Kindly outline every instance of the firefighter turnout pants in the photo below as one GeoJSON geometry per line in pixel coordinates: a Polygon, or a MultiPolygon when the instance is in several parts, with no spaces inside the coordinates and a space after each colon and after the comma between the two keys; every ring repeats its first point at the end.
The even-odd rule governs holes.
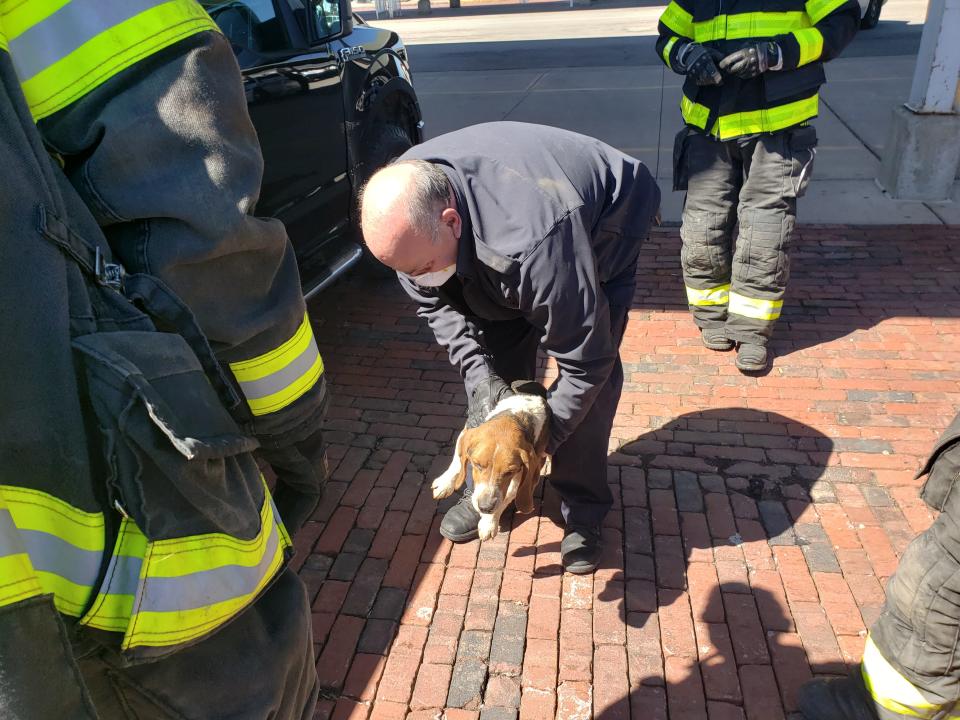
{"type": "Polygon", "coordinates": [[[681,260],[688,303],[696,324],[702,328],[723,327],[732,341],[766,345],[780,314],[789,273],[789,250],[796,217],[797,198],[802,196],[809,181],[815,153],[816,133],[812,126],[802,126],[778,132],[722,141],[689,127],[681,131],[676,140],[674,176],[676,190],[687,189],[682,219],[682,243],[681,260]],[[739,233],[735,240],[734,231],[739,221],[739,233]]]}
{"type": "Polygon", "coordinates": [[[873,709],[881,720],[899,720],[903,718],[934,720],[960,720],[960,486],[960,419],[958,415],[936,447],[923,471],[930,471],[921,496],[929,505],[941,513],[930,528],[913,540],[902,556],[896,571],[887,584],[885,604],[880,616],[870,630],[863,657],[862,670],[864,682],[873,701],[873,709]]]}

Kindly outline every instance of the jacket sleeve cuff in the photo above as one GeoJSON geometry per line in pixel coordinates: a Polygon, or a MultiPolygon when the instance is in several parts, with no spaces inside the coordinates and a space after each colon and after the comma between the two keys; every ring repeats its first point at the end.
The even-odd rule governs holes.
{"type": "Polygon", "coordinates": [[[794,31],[778,37],[777,41],[782,51],[783,63],[782,70],[792,70],[820,59],[822,55],[824,42],[822,33],[815,26],[794,31]]]}

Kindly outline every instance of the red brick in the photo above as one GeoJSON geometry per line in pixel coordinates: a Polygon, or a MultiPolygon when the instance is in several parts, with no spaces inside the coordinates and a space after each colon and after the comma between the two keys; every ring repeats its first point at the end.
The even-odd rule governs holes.
{"type": "Polygon", "coordinates": [[[774,670],[781,693],[782,702],[787,712],[794,712],[798,710],[797,701],[797,695],[800,687],[812,677],[800,636],[795,633],[768,633],[768,644],[771,652],[774,670]]]}
{"type": "Polygon", "coordinates": [[[472,586],[473,578],[473,571],[470,569],[449,565],[448,564],[440,591],[444,595],[469,595],[472,586]]]}
{"type": "Polygon", "coordinates": [[[861,549],[861,544],[859,538],[842,507],[836,504],[821,504],[817,503],[816,508],[823,527],[835,549],[861,549]]]}
{"type": "Polygon", "coordinates": [[[522,687],[554,693],[557,683],[558,648],[559,644],[556,640],[528,638],[524,657],[522,675],[522,687]]]}
{"type": "Polygon", "coordinates": [[[443,720],[479,720],[480,712],[456,708],[445,708],[443,716],[443,720]]]}
{"type": "Polygon", "coordinates": [[[665,664],[665,676],[670,718],[696,719],[706,719],[706,705],[699,667],[696,658],[682,657],[667,657],[665,664]]]}
{"type": "Polygon", "coordinates": [[[621,646],[609,645],[597,646],[594,653],[594,672],[593,691],[594,713],[605,720],[630,720],[628,667],[625,648],[621,646]]]}
{"type": "Polygon", "coordinates": [[[685,569],[686,563],[684,558],[681,540],[677,537],[658,535],[655,539],[655,558],[658,586],[662,588],[685,589],[685,569]]]}
{"type": "Polygon", "coordinates": [[[876,575],[881,578],[889,578],[894,572],[898,564],[898,558],[885,532],[879,527],[865,527],[858,530],[858,534],[874,568],[876,575]]]}
{"type": "Polygon", "coordinates": [[[320,686],[326,688],[337,688],[341,687],[354,654],[356,646],[365,623],[364,619],[342,615],[337,618],[323,651],[317,662],[318,681],[320,686]]]}
{"type": "Polygon", "coordinates": [[[857,635],[865,631],[859,609],[851,593],[843,576],[835,573],[813,573],[813,577],[819,593],[822,606],[826,612],[827,616],[837,635],[857,635]]]}
{"type": "Polygon", "coordinates": [[[519,713],[520,720],[542,720],[554,717],[556,706],[556,690],[543,690],[532,688],[523,688],[519,713]]]}
{"type": "Polygon", "coordinates": [[[338,613],[350,588],[351,583],[333,580],[325,580],[312,606],[314,612],[330,613],[334,614],[338,613]]]}
{"type": "Polygon", "coordinates": [[[360,508],[364,503],[367,496],[372,489],[377,478],[377,472],[372,470],[362,469],[357,472],[340,501],[340,506],[348,506],[356,508],[360,508]]]}
{"type": "Polygon", "coordinates": [[[415,660],[396,653],[391,653],[387,660],[377,691],[376,702],[389,701],[406,705],[410,700],[418,670],[419,655],[415,660]]]}
{"type": "Polygon", "coordinates": [[[448,566],[474,569],[476,565],[477,556],[480,546],[479,540],[475,540],[470,542],[455,544],[451,551],[448,561],[448,566]]]}
{"type": "Polygon", "coordinates": [[[532,577],[527,573],[510,570],[505,569],[500,594],[500,600],[503,602],[512,602],[525,604],[529,601],[532,585],[532,577]]]}
{"type": "Polygon", "coordinates": [[[322,700],[317,704],[313,718],[313,720],[330,720],[332,717],[335,710],[336,703],[334,701],[322,700]]]}
{"type": "Polygon", "coordinates": [[[770,570],[758,570],[750,573],[750,582],[763,626],[767,630],[789,632],[795,629],[789,613],[786,594],[778,571],[770,570]]]}
{"type": "Polygon", "coordinates": [[[441,707],[445,704],[453,666],[447,665],[425,664],[420,666],[410,705],[411,709],[416,710],[441,707]]]}
{"type": "Polygon", "coordinates": [[[707,703],[707,708],[709,720],[745,720],[745,716],[742,708],[727,703],[711,701],[707,703]]]}
{"type": "Polygon", "coordinates": [[[406,609],[400,621],[404,624],[429,625],[433,616],[445,570],[444,566],[437,564],[421,564],[417,570],[414,580],[411,593],[407,601],[406,609]]]}
{"type": "Polygon", "coordinates": [[[359,700],[368,701],[374,698],[375,692],[386,661],[385,656],[358,653],[354,658],[343,686],[343,696],[359,700]]]}
{"type": "Polygon", "coordinates": [[[378,700],[372,707],[372,710],[368,720],[405,720],[407,713],[407,707],[406,702],[399,703],[395,702],[378,700]]]}
{"type": "Polygon", "coordinates": [[[743,542],[741,546],[749,570],[772,570],[774,567],[772,554],[764,528],[759,522],[740,518],[736,522],[743,542]]]}
{"type": "Polygon", "coordinates": [[[745,714],[748,720],[783,720],[784,716],[777,685],[772,668],[767,665],[745,665],[740,668],[741,685],[744,697],[745,714]]]}
{"type": "Polygon", "coordinates": [[[595,644],[623,644],[626,640],[626,629],[625,625],[626,611],[623,582],[611,581],[601,588],[598,583],[596,589],[597,593],[593,605],[593,636],[595,644]]]}
{"type": "Polygon", "coordinates": [[[385,514],[367,554],[370,558],[389,559],[393,556],[402,535],[403,528],[407,521],[407,513],[396,511],[390,511],[385,514]]]}
{"type": "Polygon", "coordinates": [[[630,682],[632,686],[647,685],[663,685],[664,674],[658,615],[647,613],[632,613],[628,616],[627,635],[627,647],[630,682]]]}
{"type": "Polygon", "coordinates": [[[824,612],[818,603],[795,602],[791,604],[791,611],[804,647],[813,674],[844,674],[846,670],[835,636],[824,612]]]}
{"type": "Polygon", "coordinates": [[[520,706],[521,692],[519,679],[505,675],[491,675],[487,682],[484,699],[484,707],[497,707],[516,708],[520,706]]]}
{"type": "Polygon", "coordinates": [[[562,577],[562,608],[592,609],[593,603],[594,575],[578,575],[567,573],[562,577]]]}
{"type": "Polygon", "coordinates": [[[654,535],[680,535],[679,520],[676,509],[676,505],[673,490],[654,489],[649,491],[652,524],[654,535]]]}
{"type": "Polygon", "coordinates": [[[425,538],[421,535],[407,535],[400,538],[399,542],[392,554],[390,565],[381,584],[385,587],[409,588],[418,566],[419,558],[425,538]]]}
{"type": "Polygon", "coordinates": [[[592,712],[591,689],[589,682],[564,682],[557,688],[557,720],[591,720],[593,716],[592,712]]]}
{"type": "Polygon", "coordinates": [[[776,546],[773,550],[783,586],[790,603],[803,602],[819,602],[819,596],[815,587],[802,551],[799,547],[791,546],[776,546]]]}
{"type": "Polygon", "coordinates": [[[687,561],[691,563],[699,562],[712,563],[713,559],[712,547],[713,543],[707,523],[706,517],[704,513],[680,512],[681,533],[687,561]]]}
{"type": "Polygon", "coordinates": [[[714,493],[707,493],[704,497],[708,524],[713,538],[728,540],[732,535],[736,534],[737,530],[732,511],[726,494],[714,493]]]}
{"type": "Polygon", "coordinates": [[[677,656],[691,658],[696,658],[697,652],[696,643],[688,594],[670,590],[662,590],[659,594],[659,619],[663,652],[665,657],[677,656]]]}
{"type": "Polygon", "coordinates": [[[858,636],[838,636],[837,641],[840,648],[841,655],[848,668],[853,668],[861,663],[864,646],[865,638],[858,636]]]}
{"type": "Polygon", "coordinates": [[[711,564],[697,562],[690,564],[687,568],[687,580],[694,621],[723,622],[725,618],[719,590],[719,584],[715,567],[711,564]]]}
{"type": "Polygon", "coordinates": [[[527,637],[553,640],[557,639],[560,621],[560,598],[552,598],[535,595],[531,597],[527,629],[527,637]]]}
{"type": "Polygon", "coordinates": [[[337,702],[332,716],[332,720],[366,720],[370,709],[368,704],[344,698],[340,698],[337,702]]]}
{"type": "Polygon", "coordinates": [[[723,700],[738,703],[742,701],[735,657],[729,631],[726,625],[721,623],[710,624],[698,622],[695,626],[700,665],[706,698],[710,700],[723,700]]]}
{"type": "Polygon", "coordinates": [[[643,718],[643,720],[668,720],[666,702],[666,690],[661,687],[645,687],[633,689],[631,696],[631,708],[633,718],[643,718]]]}
{"type": "Polygon", "coordinates": [[[314,547],[314,552],[320,554],[335,555],[340,549],[353,526],[358,513],[355,509],[347,507],[339,507],[327,523],[323,532],[314,547]]]}
{"type": "Polygon", "coordinates": [[[724,593],[723,598],[731,639],[738,664],[769,663],[769,657],[766,647],[765,636],[754,600],[752,595],[745,595],[724,593]]]}
{"type": "Polygon", "coordinates": [[[313,638],[314,642],[319,643],[324,641],[333,625],[336,619],[336,615],[332,613],[312,613],[312,624],[313,638]]]}
{"type": "Polygon", "coordinates": [[[560,635],[559,665],[558,676],[560,682],[569,681],[581,681],[590,682],[592,678],[593,643],[591,629],[591,614],[584,610],[568,609],[563,611],[560,635]]]}

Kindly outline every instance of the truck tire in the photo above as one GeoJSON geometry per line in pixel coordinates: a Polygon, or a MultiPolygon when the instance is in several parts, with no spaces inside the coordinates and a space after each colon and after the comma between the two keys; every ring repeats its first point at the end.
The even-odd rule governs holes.
{"type": "Polygon", "coordinates": [[[878,24],[881,10],[882,0],[870,0],[867,10],[861,20],[860,29],[872,29],[878,24]]]}
{"type": "Polygon", "coordinates": [[[374,173],[413,146],[413,142],[408,131],[397,123],[389,123],[381,128],[380,132],[365,150],[363,161],[356,174],[358,180],[356,188],[355,207],[356,228],[357,236],[360,239],[364,254],[361,266],[364,272],[373,277],[381,278],[392,277],[395,273],[376,259],[362,241],[362,232],[359,225],[359,204],[360,194],[366,183],[374,173]]]}

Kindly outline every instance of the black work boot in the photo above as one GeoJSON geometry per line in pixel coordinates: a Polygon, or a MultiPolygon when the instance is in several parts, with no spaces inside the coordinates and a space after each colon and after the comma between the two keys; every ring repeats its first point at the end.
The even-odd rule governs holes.
{"type": "Polygon", "coordinates": [[[737,352],[735,364],[738,369],[744,372],[761,372],[767,368],[768,360],[768,352],[766,347],[762,345],[750,343],[740,343],[737,352]]]}
{"type": "Polygon", "coordinates": [[[873,703],[864,685],[859,668],[848,677],[828,680],[814,680],[808,682],[800,688],[798,699],[799,708],[805,720],[879,720],[873,708],[873,703]]]}
{"type": "Polygon", "coordinates": [[[717,351],[727,351],[733,348],[734,342],[726,336],[724,327],[715,327],[713,328],[705,328],[701,329],[701,337],[703,345],[709,349],[717,351]]]}
{"type": "Polygon", "coordinates": [[[474,508],[471,500],[472,494],[472,488],[466,487],[458,503],[449,509],[445,514],[440,526],[440,532],[443,537],[457,543],[470,541],[479,537],[478,528],[480,516],[474,508]]]}
{"type": "Polygon", "coordinates": [[[601,530],[600,526],[567,525],[561,545],[561,561],[565,570],[573,574],[587,574],[593,572],[599,563],[601,557],[602,547],[601,530]]]}

